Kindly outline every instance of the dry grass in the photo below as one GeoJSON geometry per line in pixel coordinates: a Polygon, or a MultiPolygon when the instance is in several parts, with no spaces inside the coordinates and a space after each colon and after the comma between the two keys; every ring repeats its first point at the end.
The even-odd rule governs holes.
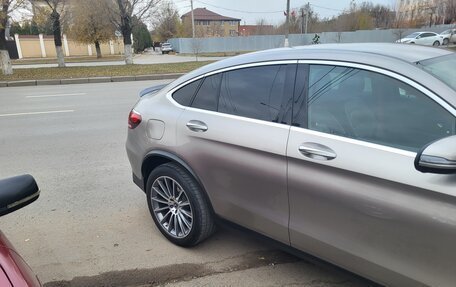
{"type": "Polygon", "coordinates": [[[55,67],[51,68],[41,68],[15,69],[13,75],[7,76],[0,74],[0,81],[32,80],[51,79],[85,78],[92,77],[130,76],[156,74],[181,73],[185,73],[193,70],[212,62],[213,61],[205,61],[203,62],[191,62],[179,63],[161,64],[139,65],[126,65],[104,66],[78,67],[73,67],[59,68],[55,67]]]}
{"type": "MultiPolygon", "coordinates": [[[[124,59],[122,55],[107,55],[109,56],[104,56],[101,58],[96,58],[96,56],[69,57],[65,57],[65,62],[68,63],[72,63],[95,62],[104,62],[119,61],[123,61],[124,59]]],[[[37,64],[57,64],[57,59],[55,58],[46,58],[42,59],[38,58],[33,58],[31,59],[22,59],[12,60],[13,65],[37,64]]]]}

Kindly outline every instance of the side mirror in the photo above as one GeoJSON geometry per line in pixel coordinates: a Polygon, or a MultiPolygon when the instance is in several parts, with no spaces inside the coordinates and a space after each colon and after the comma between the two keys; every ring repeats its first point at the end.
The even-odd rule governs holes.
{"type": "Polygon", "coordinates": [[[39,197],[40,191],[34,178],[30,175],[23,175],[0,180],[0,216],[5,215],[21,208],[35,201],[39,197]]]}
{"type": "Polygon", "coordinates": [[[420,39],[421,37],[422,36],[418,36],[414,39],[420,39]]]}
{"type": "Polygon", "coordinates": [[[456,174],[456,136],[451,136],[433,142],[423,148],[417,155],[415,159],[415,168],[419,171],[425,173],[448,174],[456,174]]]}

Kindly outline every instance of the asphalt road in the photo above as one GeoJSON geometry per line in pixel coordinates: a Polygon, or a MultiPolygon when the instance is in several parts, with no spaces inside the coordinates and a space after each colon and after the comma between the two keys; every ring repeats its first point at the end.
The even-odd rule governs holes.
{"type": "Polygon", "coordinates": [[[195,248],[186,249],[175,246],[164,239],[154,225],[147,208],[145,195],[132,183],[130,169],[124,146],[127,129],[127,115],[137,99],[137,94],[141,89],[165,81],[151,81],[59,86],[46,86],[11,88],[0,88],[0,178],[26,173],[34,175],[42,191],[39,200],[19,211],[0,218],[0,226],[46,286],[154,286],[159,285],[182,286],[367,286],[364,282],[347,273],[307,262],[285,253],[243,232],[227,228],[221,228],[216,235],[195,248]]]}

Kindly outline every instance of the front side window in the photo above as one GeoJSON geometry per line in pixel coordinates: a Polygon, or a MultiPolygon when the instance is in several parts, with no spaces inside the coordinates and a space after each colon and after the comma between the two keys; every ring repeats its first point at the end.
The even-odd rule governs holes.
{"type": "Polygon", "coordinates": [[[349,67],[320,65],[311,65],[308,75],[308,93],[307,100],[308,112],[307,117],[296,118],[298,120],[307,119],[306,123],[297,123],[301,126],[306,126],[310,129],[322,132],[356,139],[416,152],[429,142],[455,134],[455,118],[447,111],[420,91],[396,79],[380,74],[364,70],[349,67]]]}
{"type": "Polygon", "coordinates": [[[285,105],[287,104],[284,95],[291,95],[291,93],[286,93],[287,86],[286,82],[287,74],[295,70],[295,66],[291,65],[275,65],[271,66],[264,66],[240,69],[224,73],[220,93],[220,97],[217,111],[225,113],[262,120],[274,122],[283,122],[284,110],[285,105]]]}

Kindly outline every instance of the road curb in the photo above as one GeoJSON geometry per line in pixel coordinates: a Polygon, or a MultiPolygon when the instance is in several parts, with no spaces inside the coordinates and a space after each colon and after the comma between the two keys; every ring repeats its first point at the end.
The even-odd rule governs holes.
{"type": "Polygon", "coordinates": [[[52,79],[49,80],[37,80],[36,83],[38,86],[45,85],[59,85],[61,82],[62,81],[59,79],[54,80],[52,79]]]}
{"type": "Polygon", "coordinates": [[[174,73],[172,74],[152,74],[148,75],[126,76],[101,77],[81,78],[59,79],[30,80],[14,81],[0,81],[0,87],[14,87],[31,86],[54,85],[82,84],[93,83],[123,82],[130,81],[162,80],[167,79],[175,79],[185,74],[183,73],[174,73]]]}
{"type": "Polygon", "coordinates": [[[29,86],[33,86],[37,85],[37,84],[36,80],[22,80],[24,81],[19,81],[7,82],[8,87],[12,87],[29,86]]]}

